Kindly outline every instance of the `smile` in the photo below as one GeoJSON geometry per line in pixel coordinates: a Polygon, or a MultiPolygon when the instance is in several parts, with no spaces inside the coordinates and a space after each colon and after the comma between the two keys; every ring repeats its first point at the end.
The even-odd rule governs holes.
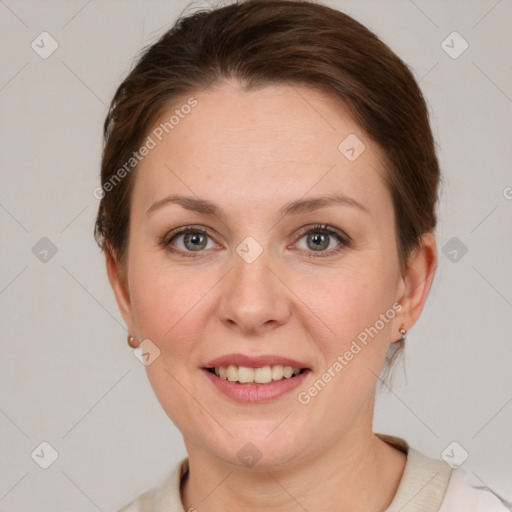
{"type": "Polygon", "coordinates": [[[284,379],[289,379],[306,370],[290,366],[276,365],[272,366],[268,365],[257,368],[242,366],[228,365],[230,366],[221,366],[207,369],[222,379],[232,382],[266,384],[284,379]]]}
{"type": "Polygon", "coordinates": [[[227,367],[203,368],[202,372],[208,379],[213,386],[214,390],[224,396],[238,403],[247,404],[254,404],[267,403],[290,394],[290,392],[300,386],[311,372],[309,369],[300,369],[295,373],[297,369],[293,367],[273,366],[259,368],[237,367],[233,366],[233,370],[229,370],[230,366],[227,367]],[[275,369],[276,375],[282,371],[283,377],[279,380],[273,380],[263,383],[259,383],[255,382],[256,374],[262,375],[258,370],[262,371],[266,381],[275,369]],[[220,377],[221,368],[224,368],[223,373],[226,372],[226,377],[220,377]],[[289,378],[285,376],[285,370],[288,375],[292,370],[292,374],[289,378]],[[239,382],[240,378],[244,380],[251,379],[249,382],[239,382]],[[252,377],[250,372],[245,373],[246,377],[244,375],[245,370],[252,370],[252,377]],[[232,381],[227,378],[229,373],[234,380],[232,381]],[[217,376],[215,371],[217,368],[219,375],[217,376]],[[240,369],[242,376],[240,377],[240,369]]]}

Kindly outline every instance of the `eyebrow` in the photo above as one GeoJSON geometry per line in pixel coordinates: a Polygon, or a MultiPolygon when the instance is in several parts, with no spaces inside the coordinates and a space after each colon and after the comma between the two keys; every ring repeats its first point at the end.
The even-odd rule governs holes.
{"type": "MultiPolygon", "coordinates": [[[[279,213],[281,217],[308,213],[328,206],[337,205],[353,207],[369,214],[369,210],[363,205],[354,199],[342,194],[335,194],[291,201],[280,208],[279,213]]],[[[221,219],[226,219],[226,214],[222,208],[209,200],[201,199],[189,196],[175,195],[171,195],[152,204],[148,209],[146,215],[168,204],[177,204],[188,210],[194,211],[204,215],[215,216],[221,219]]]]}

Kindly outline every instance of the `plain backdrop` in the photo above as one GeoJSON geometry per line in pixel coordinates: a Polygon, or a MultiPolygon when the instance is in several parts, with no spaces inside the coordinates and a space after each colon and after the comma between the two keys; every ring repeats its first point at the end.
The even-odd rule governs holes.
{"type": "MultiPolygon", "coordinates": [[[[126,330],[107,280],[103,257],[92,237],[98,202],[91,192],[98,186],[103,122],[112,95],[142,47],[153,41],[178,18],[188,1],[38,1],[1,0],[0,5],[0,155],[1,177],[0,202],[0,369],[0,511],[113,511],[159,482],[179,459],[186,455],[181,435],[165,414],[149,386],[145,370],[126,344],[126,330]],[[42,449],[46,458],[54,449],[58,458],[45,470],[35,461],[42,449]],[[59,45],[47,59],[39,55],[53,44],[44,31],[59,45]]],[[[463,465],[500,494],[512,499],[512,382],[511,378],[512,280],[512,177],[511,173],[512,53],[512,1],[337,1],[327,3],[351,15],[378,34],[412,68],[428,101],[443,174],[438,230],[439,264],[424,314],[408,334],[405,363],[407,380],[398,368],[392,391],[378,394],[374,430],[403,437],[416,449],[436,458],[454,441],[470,455],[463,465]],[[453,58],[468,43],[466,51],[453,58]]],[[[189,11],[208,5],[195,1],[189,11]]]]}

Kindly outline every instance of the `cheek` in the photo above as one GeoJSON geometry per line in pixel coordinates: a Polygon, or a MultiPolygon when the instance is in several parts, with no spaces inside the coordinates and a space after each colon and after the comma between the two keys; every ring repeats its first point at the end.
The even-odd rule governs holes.
{"type": "Polygon", "coordinates": [[[346,342],[354,338],[360,332],[374,324],[393,304],[393,284],[384,271],[374,261],[373,265],[365,267],[363,271],[353,268],[344,268],[335,274],[319,279],[301,277],[297,279],[294,288],[297,293],[324,324],[330,328],[328,332],[334,340],[346,342]]]}
{"type": "MultiPolygon", "coordinates": [[[[329,328],[324,336],[316,337],[315,341],[323,356],[323,367],[320,371],[329,373],[325,379],[334,384],[328,384],[329,390],[318,403],[326,403],[355,404],[362,404],[372,392],[383,365],[391,338],[392,321],[397,313],[393,307],[394,301],[392,283],[388,281],[376,266],[374,271],[357,274],[343,275],[326,283],[323,288],[315,292],[314,298],[316,307],[311,307],[329,328]]],[[[336,416],[336,411],[330,411],[336,416]]]]}
{"type": "Polygon", "coordinates": [[[209,304],[210,293],[219,277],[211,272],[192,273],[187,270],[177,270],[169,265],[156,265],[154,260],[143,255],[138,258],[134,254],[133,267],[134,271],[130,278],[130,291],[133,303],[133,309],[140,336],[151,339],[160,349],[163,356],[171,360],[179,355],[184,355],[191,351],[199,338],[201,326],[204,325],[205,309],[209,304]]]}
{"type": "Polygon", "coordinates": [[[194,380],[189,377],[197,372],[197,359],[193,356],[204,328],[204,319],[207,315],[205,308],[209,307],[208,292],[215,283],[215,276],[205,273],[198,275],[189,274],[185,275],[151,263],[149,257],[146,261],[134,261],[131,289],[134,313],[140,336],[150,339],[160,350],[159,357],[146,367],[148,379],[161,406],[178,428],[184,432],[196,421],[200,420],[207,424],[209,420],[202,408],[196,407],[189,395],[200,396],[194,380]]]}
{"type": "Polygon", "coordinates": [[[367,265],[357,268],[347,266],[329,279],[313,280],[298,279],[295,284],[299,295],[309,297],[305,302],[314,313],[321,321],[317,323],[323,335],[314,336],[316,347],[322,354],[322,367],[319,372],[325,376],[326,392],[322,391],[316,406],[320,408],[326,407],[325,414],[334,421],[341,421],[339,411],[360,407],[373,392],[377,379],[385,359],[391,337],[391,323],[396,313],[394,309],[393,282],[383,265],[373,261],[371,265],[367,265]],[[340,407],[328,408],[329,403],[337,403],[340,407]]]}

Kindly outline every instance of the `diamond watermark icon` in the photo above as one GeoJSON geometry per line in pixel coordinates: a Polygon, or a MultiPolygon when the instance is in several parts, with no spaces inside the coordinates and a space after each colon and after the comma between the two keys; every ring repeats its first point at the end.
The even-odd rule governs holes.
{"type": "Polygon", "coordinates": [[[57,459],[59,455],[58,453],[52,445],[45,441],[43,441],[35,448],[31,454],[31,458],[43,469],[49,468],[57,459]]]}
{"type": "Polygon", "coordinates": [[[56,245],[47,237],[42,237],[32,248],[32,253],[43,263],[47,263],[56,254],[58,250],[56,245]]]}
{"type": "Polygon", "coordinates": [[[49,58],[57,49],[59,45],[57,41],[47,32],[43,31],[32,41],[31,46],[34,51],[43,59],[49,58]]]}
{"type": "Polygon", "coordinates": [[[238,458],[244,465],[248,467],[252,467],[261,459],[262,455],[261,451],[251,442],[247,442],[237,453],[238,458]]]}
{"type": "Polygon", "coordinates": [[[442,251],[448,259],[454,263],[457,263],[468,251],[467,247],[458,237],[453,237],[442,247],[442,251]]]}
{"type": "Polygon", "coordinates": [[[251,263],[255,261],[259,257],[263,251],[262,247],[252,236],[248,236],[237,246],[236,251],[243,260],[247,263],[251,263]]]}
{"type": "Polygon", "coordinates": [[[453,468],[455,469],[461,466],[469,457],[469,453],[457,442],[453,441],[442,451],[441,456],[442,459],[453,468]]]}
{"type": "Polygon", "coordinates": [[[134,355],[144,366],[148,366],[154,362],[160,355],[160,349],[149,339],[144,339],[137,348],[133,350],[134,355]]]}
{"type": "Polygon", "coordinates": [[[453,31],[441,42],[441,48],[453,59],[457,59],[466,51],[469,46],[468,42],[464,39],[460,33],[453,31]]]}
{"type": "Polygon", "coordinates": [[[350,134],[339,144],[338,149],[349,161],[354,161],[363,153],[366,148],[365,144],[354,134],[350,134]]]}

